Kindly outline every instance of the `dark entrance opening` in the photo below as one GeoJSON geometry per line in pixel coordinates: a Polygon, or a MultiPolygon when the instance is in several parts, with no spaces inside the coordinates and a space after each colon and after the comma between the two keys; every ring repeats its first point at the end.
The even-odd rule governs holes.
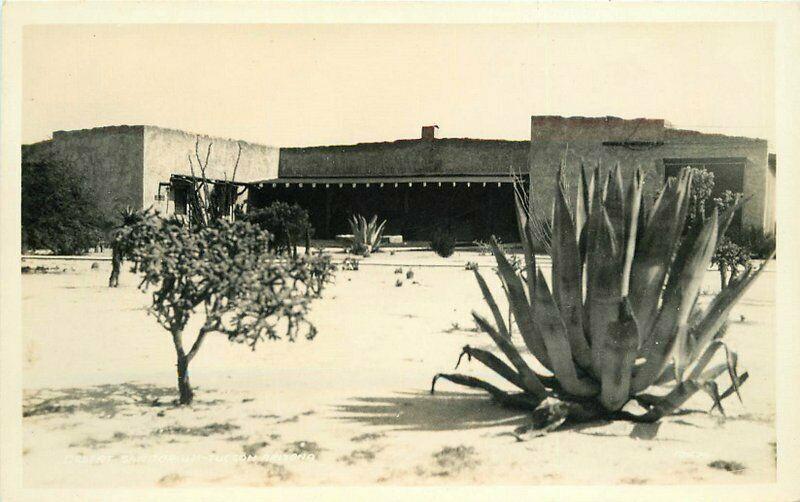
{"type": "Polygon", "coordinates": [[[253,207],[263,207],[274,201],[297,203],[309,212],[316,238],[331,239],[337,235],[351,233],[348,220],[352,214],[360,214],[368,218],[374,215],[387,220],[385,234],[401,234],[405,240],[428,240],[437,228],[447,228],[456,235],[457,240],[462,243],[488,239],[493,235],[507,242],[517,241],[514,202],[514,188],[511,182],[455,182],[438,182],[391,183],[350,183],[340,183],[301,183],[268,182],[258,187],[251,186],[249,204],[253,207]]]}

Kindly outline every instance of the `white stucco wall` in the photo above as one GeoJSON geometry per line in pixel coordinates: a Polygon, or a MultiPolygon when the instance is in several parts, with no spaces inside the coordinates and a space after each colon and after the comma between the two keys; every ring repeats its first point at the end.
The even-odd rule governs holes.
{"type": "MultiPolygon", "coordinates": [[[[145,208],[151,205],[161,212],[169,214],[174,207],[167,196],[164,201],[156,200],[161,182],[169,182],[171,175],[176,174],[190,175],[189,155],[194,163],[196,176],[200,175],[195,155],[195,142],[199,136],[199,155],[204,163],[208,144],[212,144],[206,175],[209,179],[231,179],[238,150],[237,143],[242,145],[241,155],[236,173],[236,181],[249,182],[274,178],[278,176],[279,149],[274,147],[221,138],[198,135],[182,131],[149,126],[144,126],[143,187],[143,204],[145,208]]],[[[161,194],[167,195],[163,188],[161,194]]]]}

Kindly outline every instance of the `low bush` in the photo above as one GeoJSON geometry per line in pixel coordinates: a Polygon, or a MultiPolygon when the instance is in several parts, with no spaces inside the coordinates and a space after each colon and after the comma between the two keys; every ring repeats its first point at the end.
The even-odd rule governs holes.
{"type": "Polygon", "coordinates": [[[758,259],[766,259],[776,247],[776,240],[774,235],[766,235],[760,230],[754,227],[747,227],[741,230],[729,229],[728,236],[732,242],[749,251],[751,257],[758,259]]]}
{"type": "Polygon", "coordinates": [[[297,204],[289,204],[285,202],[277,201],[266,207],[254,210],[247,214],[244,219],[256,225],[260,228],[270,233],[273,237],[270,249],[279,254],[285,254],[291,252],[293,256],[297,256],[297,247],[302,241],[308,246],[308,240],[313,232],[313,228],[310,223],[309,214],[306,210],[297,204]]]}
{"type": "Polygon", "coordinates": [[[84,181],[69,163],[55,160],[46,160],[41,162],[23,162],[21,173],[21,239],[23,251],[34,250],[48,250],[57,255],[81,255],[100,245],[111,224],[103,215],[95,198],[84,181]]]}
{"type": "Polygon", "coordinates": [[[446,258],[453,255],[455,248],[456,241],[454,235],[446,229],[438,229],[432,234],[430,245],[431,249],[441,257],[446,258]]]}

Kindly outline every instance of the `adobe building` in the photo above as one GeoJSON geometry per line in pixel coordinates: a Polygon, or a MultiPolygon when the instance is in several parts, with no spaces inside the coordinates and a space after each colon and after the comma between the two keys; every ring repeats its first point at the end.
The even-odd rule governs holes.
{"type": "MultiPolygon", "coordinates": [[[[774,191],[775,169],[769,165],[768,145],[766,140],[705,133],[669,128],[662,119],[641,119],[627,120],[615,117],[582,117],[532,116],[531,123],[530,167],[531,175],[531,189],[535,199],[542,207],[551,208],[554,182],[559,164],[565,159],[565,175],[567,180],[577,180],[582,161],[589,169],[599,162],[604,169],[620,164],[625,181],[629,180],[635,168],[641,168],[645,176],[645,196],[653,196],[665,177],[674,176],[684,166],[701,167],[713,173],[715,181],[713,197],[727,190],[743,193],[746,200],[734,224],[761,229],[766,233],[775,232],[774,191]]],[[[577,190],[577,181],[570,184],[570,196],[573,201],[577,190]]]]}
{"type": "Polygon", "coordinates": [[[108,215],[125,206],[140,208],[152,206],[164,214],[185,213],[187,181],[198,175],[196,155],[205,160],[208,144],[212,145],[206,176],[213,181],[230,180],[238,156],[236,180],[249,207],[260,207],[276,200],[299,203],[309,211],[317,238],[327,239],[349,231],[348,218],[355,213],[387,219],[386,233],[402,235],[406,240],[427,240],[435,228],[448,227],[460,241],[485,240],[494,234],[507,242],[517,240],[513,202],[515,182],[523,182],[544,214],[549,214],[557,168],[563,162],[573,198],[581,160],[591,167],[600,162],[605,169],[619,163],[627,179],[638,166],[645,172],[649,197],[664,179],[687,165],[706,168],[715,174],[716,193],[727,189],[744,193],[748,198],[737,223],[774,232],[774,157],[771,165],[765,140],[671,129],[663,120],[534,116],[531,123],[531,141],[438,138],[436,126],[424,127],[419,138],[350,145],[282,148],[204,136],[150,126],[119,126],[56,132],[50,140],[23,147],[23,162],[34,162],[53,157],[67,160],[79,171],[108,215]],[[194,174],[189,167],[190,156],[195,164],[194,174]]]}
{"type": "Polygon", "coordinates": [[[442,227],[455,234],[458,241],[488,240],[493,234],[507,242],[518,239],[514,209],[514,180],[527,184],[529,142],[456,138],[436,138],[436,126],[423,127],[421,138],[351,145],[280,149],[278,176],[250,186],[250,201],[253,206],[263,206],[274,200],[297,203],[308,209],[317,238],[332,238],[338,234],[351,233],[347,218],[354,213],[387,219],[385,233],[400,235],[406,240],[429,240],[434,231],[442,227]]]}
{"type": "Polygon", "coordinates": [[[141,209],[151,206],[163,214],[175,213],[174,193],[170,192],[171,185],[182,177],[191,177],[190,156],[197,171],[195,144],[204,163],[208,145],[212,143],[206,175],[209,179],[231,179],[233,166],[239,156],[236,179],[243,183],[277,176],[279,148],[226,139],[193,134],[182,131],[143,125],[124,125],[67,131],[55,131],[51,139],[22,147],[22,164],[57,159],[68,162],[89,186],[105,215],[114,217],[118,211],[127,207],[141,209]]]}

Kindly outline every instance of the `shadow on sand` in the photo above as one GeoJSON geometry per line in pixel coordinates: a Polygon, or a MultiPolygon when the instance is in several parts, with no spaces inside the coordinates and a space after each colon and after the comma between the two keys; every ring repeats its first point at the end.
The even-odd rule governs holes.
{"type": "Polygon", "coordinates": [[[415,392],[402,392],[386,397],[360,397],[352,398],[350,403],[335,406],[336,419],[378,426],[389,426],[395,430],[437,431],[470,429],[503,426],[519,426],[530,421],[528,413],[503,408],[484,395],[478,394],[438,391],[432,395],[424,390],[415,392]]]}

